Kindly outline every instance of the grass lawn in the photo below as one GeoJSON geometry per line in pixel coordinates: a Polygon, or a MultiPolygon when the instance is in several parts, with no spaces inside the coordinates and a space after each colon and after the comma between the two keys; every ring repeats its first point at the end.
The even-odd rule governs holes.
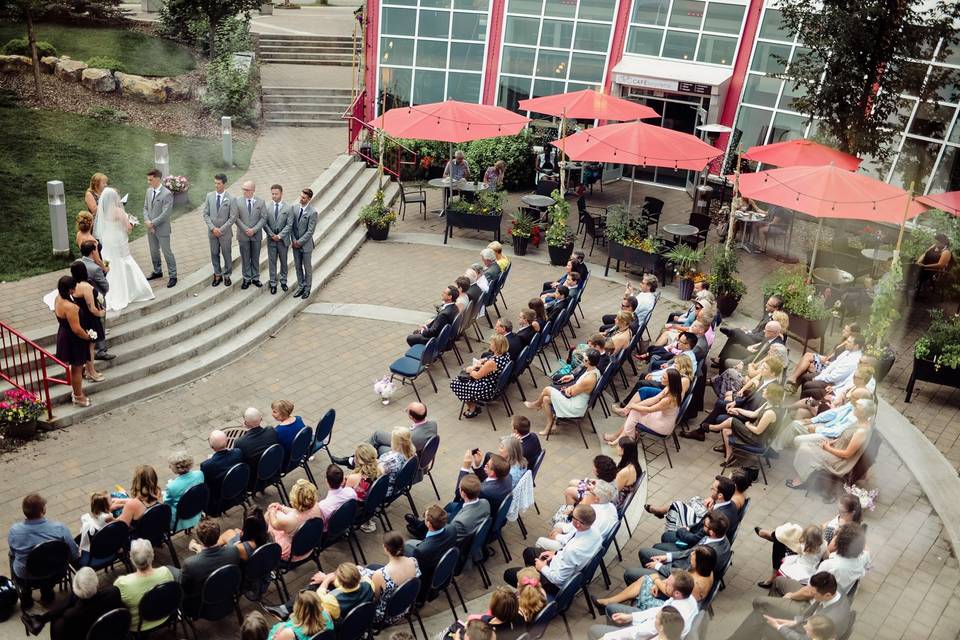
{"type": "MultiPolygon", "coordinates": [[[[59,54],[85,61],[95,56],[105,56],[113,58],[123,63],[127,73],[149,76],[174,76],[186,73],[195,68],[195,61],[189,49],[182,45],[138,32],[112,27],[84,27],[53,24],[39,24],[37,28],[37,39],[46,41],[56,47],[59,54]]],[[[23,24],[1,23],[0,28],[0,46],[15,38],[26,37],[26,28],[23,24]]]]}
{"type": "MultiPolygon", "coordinates": [[[[53,258],[45,181],[57,179],[65,182],[69,244],[74,254],[79,254],[73,243],[76,213],[85,209],[83,198],[91,175],[99,171],[109,176],[110,182],[121,194],[130,193],[128,212],[141,214],[146,171],[153,167],[153,144],[168,143],[171,165],[176,175],[185,175],[190,179],[189,203],[176,208],[175,215],[199,206],[215,174],[223,170],[221,141],[214,139],[201,139],[162,133],[146,128],[121,124],[109,124],[89,117],[55,111],[34,110],[17,107],[0,108],[0,189],[3,222],[0,226],[0,280],[8,281],[65,267],[72,259],[53,258]]],[[[227,175],[238,175],[248,167],[254,142],[234,142],[234,161],[237,166],[227,175]]],[[[144,224],[133,229],[131,239],[144,233],[144,224]]]]}

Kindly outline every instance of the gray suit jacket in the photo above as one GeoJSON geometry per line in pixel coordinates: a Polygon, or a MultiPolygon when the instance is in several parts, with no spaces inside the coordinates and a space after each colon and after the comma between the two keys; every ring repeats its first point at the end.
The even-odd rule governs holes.
{"type": "Polygon", "coordinates": [[[808,636],[803,630],[803,624],[815,615],[822,615],[830,619],[834,624],[837,638],[844,636],[851,624],[851,604],[848,598],[842,595],[840,599],[835,603],[827,605],[823,605],[814,601],[801,615],[797,616],[795,624],[781,627],[778,634],[789,640],[806,640],[808,636]]]}
{"type": "Polygon", "coordinates": [[[445,528],[456,536],[456,544],[460,546],[470,537],[480,524],[484,518],[490,517],[490,507],[487,500],[480,498],[477,502],[463,506],[452,521],[447,524],[445,528]]]}
{"type": "Polygon", "coordinates": [[[109,290],[109,284],[103,270],[93,259],[88,256],[82,256],[80,259],[87,269],[88,279],[95,288],[97,292],[105,296],[109,290]]]}
{"type": "Polygon", "coordinates": [[[156,196],[154,198],[152,188],[148,188],[145,195],[143,214],[145,221],[149,221],[154,225],[156,235],[161,236],[168,236],[172,233],[170,224],[171,220],[173,204],[173,193],[161,185],[158,189],[156,196]]]}
{"type": "Polygon", "coordinates": [[[312,251],[314,247],[313,233],[317,225],[318,215],[317,211],[309,204],[303,208],[303,213],[301,217],[300,212],[301,206],[297,203],[291,206],[292,227],[291,232],[291,240],[299,242],[302,250],[312,251]]]}
{"type": "Polygon", "coordinates": [[[261,231],[265,223],[266,208],[264,201],[260,198],[255,197],[251,199],[252,203],[251,211],[248,213],[246,198],[238,197],[231,200],[231,216],[235,218],[236,225],[238,230],[237,235],[238,242],[251,242],[258,238],[262,238],[261,231]],[[247,236],[245,232],[251,228],[254,232],[254,236],[247,236]]]}
{"type": "Polygon", "coordinates": [[[232,237],[233,229],[233,225],[236,221],[231,203],[232,199],[229,193],[225,191],[221,196],[221,203],[218,211],[216,204],[218,194],[214,191],[207,194],[205,200],[203,211],[203,219],[211,234],[214,228],[218,228],[223,236],[228,238],[232,237]]]}
{"type": "Polygon", "coordinates": [[[265,205],[266,208],[264,230],[269,241],[273,235],[278,235],[284,244],[289,245],[293,221],[292,208],[290,204],[286,203],[282,203],[279,208],[279,212],[275,213],[277,204],[271,201],[265,205]]]}
{"type": "Polygon", "coordinates": [[[422,451],[428,440],[433,437],[438,435],[438,427],[436,421],[426,421],[412,430],[412,443],[418,453],[422,451]]]}

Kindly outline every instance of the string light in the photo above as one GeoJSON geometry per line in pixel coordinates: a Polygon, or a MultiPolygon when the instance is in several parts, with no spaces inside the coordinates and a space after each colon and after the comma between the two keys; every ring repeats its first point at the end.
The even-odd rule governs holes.
{"type": "Polygon", "coordinates": [[[769,180],[771,180],[780,186],[796,194],[798,200],[801,195],[807,198],[820,202],[826,203],[831,202],[835,203],[839,202],[842,205],[862,205],[871,204],[875,211],[878,203],[898,200],[903,198],[905,195],[893,195],[889,197],[876,200],[847,200],[837,201],[813,195],[800,192],[789,184],[779,179],[775,176],[769,173],[764,173],[764,185],[769,180]]]}

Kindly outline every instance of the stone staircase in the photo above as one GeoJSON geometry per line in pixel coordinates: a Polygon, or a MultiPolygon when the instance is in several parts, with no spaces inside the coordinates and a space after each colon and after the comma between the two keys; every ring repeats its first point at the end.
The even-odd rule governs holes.
{"type": "Polygon", "coordinates": [[[258,58],[261,63],[272,64],[294,64],[340,66],[352,66],[354,58],[354,39],[349,36],[274,35],[262,34],[259,38],[257,49],[258,58]]]}
{"type": "MultiPolygon", "coordinates": [[[[93,405],[83,408],[70,403],[70,389],[62,384],[51,387],[54,415],[51,426],[64,427],[157,394],[196,379],[239,358],[262,343],[311,302],[292,297],[296,279],[291,253],[289,264],[291,293],[271,295],[268,288],[240,290],[239,253],[234,249],[234,286],[210,288],[211,270],[207,267],[182,278],[176,289],[158,289],[155,300],[130,306],[120,317],[108,320],[108,345],[117,358],[97,365],[107,378],[102,382],[84,384],[93,405]]],[[[360,207],[372,201],[378,185],[377,171],[343,154],[313,183],[314,206],[320,213],[314,236],[316,245],[313,254],[313,295],[351,257],[365,239],[366,230],[354,220],[360,207]]],[[[55,346],[56,324],[28,332],[29,337],[51,351],[55,346]]],[[[397,183],[389,182],[386,187],[386,199],[389,203],[398,193],[397,183]]],[[[261,251],[262,280],[266,283],[266,242],[261,251]]]]}
{"type": "Polygon", "coordinates": [[[342,115],[351,105],[354,91],[350,88],[324,88],[271,86],[263,86],[261,90],[261,101],[264,121],[266,125],[285,126],[317,127],[343,124],[342,115]]]}

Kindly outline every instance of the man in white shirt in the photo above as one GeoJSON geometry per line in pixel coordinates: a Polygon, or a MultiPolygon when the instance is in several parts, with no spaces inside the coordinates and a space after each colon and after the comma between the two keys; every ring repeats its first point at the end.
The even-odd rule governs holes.
{"type": "Polygon", "coordinates": [[[670,597],[659,607],[638,611],[633,607],[611,604],[606,607],[607,619],[610,625],[592,625],[588,633],[588,639],[593,640],[644,640],[655,638],[658,634],[655,621],[659,609],[669,606],[677,610],[684,621],[681,636],[689,632],[693,619],[699,610],[699,605],[693,596],[694,582],[693,576],[689,572],[677,570],[672,573],[673,590],[670,597]]]}
{"type": "Polygon", "coordinates": [[[836,357],[827,367],[812,379],[803,383],[801,397],[811,397],[820,400],[835,387],[842,387],[850,382],[859,365],[866,339],[858,333],[847,337],[847,349],[836,357]]]}
{"type": "MultiPolygon", "coordinates": [[[[635,335],[647,315],[654,307],[657,300],[656,291],[659,285],[657,277],[652,274],[645,274],[641,280],[639,292],[630,283],[626,285],[620,307],[620,311],[630,311],[634,313],[634,320],[631,324],[631,330],[635,335]]],[[[602,317],[602,324],[598,330],[605,333],[614,326],[616,314],[607,314],[602,317]]]]}
{"type": "MultiPolygon", "coordinates": [[[[592,506],[596,517],[591,529],[595,530],[601,538],[605,538],[617,524],[619,517],[615,504],[617,489],[613,484],[603,481],[590,480],[579,504],[592,506]]],[[[571,521],[559,524],[545,537],[537,538],[536,548],[554,551],[559,550],[576,533],[575,524],[571,521]]]]}
{"type": "Polygon", "coordinates": [[[324,528],[326,531],[332,517],[343,504],[350,500],[357,500],[357,495],[353,488],[343,486],[344,478],[343,470],[337,464],[329,464],[326,470],[326,479],[328,486],[328,493],[322,500],[317,503],[317,507],[320,512],[324,522],[324,528]]]}

